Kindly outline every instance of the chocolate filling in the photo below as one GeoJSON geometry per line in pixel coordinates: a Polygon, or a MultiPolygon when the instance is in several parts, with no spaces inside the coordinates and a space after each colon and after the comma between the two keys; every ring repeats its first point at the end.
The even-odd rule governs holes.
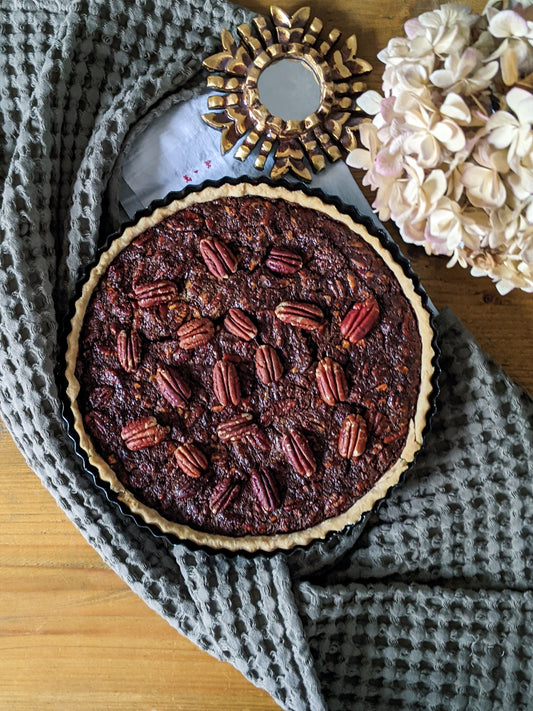
{"type": "Polygon", "coordinates": [[[300,531],[342,512],[364,495],[401,455],[419,392],[421,343],[413,310],[394,275],[377,253],[345,225],[320,212],[280,200],[246,197],[225,198],[184,209],[141,234],[116,257],[92,293],[81,333],[76,373],[80,384],[79,407],[92,442],[123,483],[141,502],[156,509],[166,518],[204,531],[236,536],[300,531]],[[350,319],[364,325],[350,331],[350,319]]]}

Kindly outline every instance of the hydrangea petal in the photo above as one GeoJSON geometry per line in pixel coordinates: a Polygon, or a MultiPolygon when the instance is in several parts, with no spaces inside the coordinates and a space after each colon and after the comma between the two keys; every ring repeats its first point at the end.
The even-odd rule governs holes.
{"type": "Polygon", "coordinates": [[[440,198],[445,194],[447,187],[447,180],[443,170],[432,170],[424,182],[424,191],[433,203],[437,203],[440,198]]]}
{"type": "Polygon", "coordinates": [[[372,167],[372,163],[370,151],[364,149],[356,148],[350,152],[346,159],[346,163],[351,167],[359,169],[363,169],[368,170],[372,167]]]}
{"type": "Polygon", "coordinates": [[[446,97],[440,109],[441,114],[457,121],[461,121],[467,123],[471,120],[471,113],[469,108],[464,99],[456,93],[450,92],[446,97]]]}
{"type": "Polygon", "coordinates": [[[400,177],[403,171],[403,162],[400,154],[392,154],[385,150],[381,150],[377,155],[375,161],[375,167],[379,174],[388,177],[400,177]]]}
{"type": "Polygon", "coordinates": [[[363,110],[366,113],[373,116],[379,112],[382,99],[383,101],[383,96],[376,91],[370,89],[357,98],[357,106],[363,110]]]}
{"type": "Polygon", "coordinates": [[[533,123],[533,95],[527,91],[518,87],[514,87],[507,93],[506,100],[509,107],[515,114],[521,123],[532,125],[533,123]]]}
{"type": "Polygon", "coordinates": [[[423,34],[424,30],[418,18],[413,18],[408,20],[404,24],[404,28],[406,36],[410,39],[413,39],[423,34]]]}
{"type": "Polygon", "coordinates": [[[515,134],[512,126],[508,124],[502,126],[499,128],[492,131],[491,132],[488,138],[489,142],[496,148],[500,149],[508,147],[511,143],[515,134]]]}
{"type": "Polygon", "coordinates": [[[433,129],[433,135],[452,152],[460,151],[466,146],[466,139],[463,131],[455,122],[450,119],[445,119],[442,121],[437,123],[433,129]]]}
{"type": "Polygon", "coordinates": [[[515,37],[526,36],[528,29],[527,21],[516,12],[512,10],[502,10],[495,15],[489,22],[489,32],[495,37],[503,38],[508,37],[515,37]]]}

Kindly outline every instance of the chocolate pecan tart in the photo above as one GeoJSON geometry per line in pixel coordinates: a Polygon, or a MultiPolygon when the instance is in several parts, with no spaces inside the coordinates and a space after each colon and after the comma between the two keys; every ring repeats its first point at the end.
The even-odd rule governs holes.
{"type": "Polygon", "coordinates": [[[410,278],[377,239],[350,216],[313,195],[268,184],[239,183],[203,188],[156,210],[117,237],[89,275],[77,302],[67,349],[68,393],[80,444],[93,466],[130,510],[166,533],[210,547],[238,550],[271,550],[305,543],[357,520],[394,485],[419,449],[429,407],[433,352],[429,315],[410,278]]]}

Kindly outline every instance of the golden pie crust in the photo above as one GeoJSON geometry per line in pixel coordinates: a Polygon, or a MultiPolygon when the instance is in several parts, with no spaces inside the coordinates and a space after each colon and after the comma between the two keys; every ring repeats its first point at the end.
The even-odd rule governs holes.
{"type": "Polygon", "coordinates": [[[422,438],[431,406],[434,351],[432,344],[434,334],[431,326],[430,315],[412,281],[379,240],[348,215],[313,195],[279,186],[243,182],[205,188],[187,195],[155,210],[124,231],[101,256],[97,265],[92,269],[76,303],[67,340],[66,363],[67,395],[72,410],[74,427],[79,439],[79,443],[101,480],[107,483],[126,508],[147,523],[178,539],[214,549],[248,552],[286,550],[325,538],[328,533],[344,529],[347,525],[356,523],[396,485],[422,445],[422,438]],[[87,307],[94,289],[113,260],[136,237],[171,215],[194,204],[212,201],[221,198],[255,196],[272,200],[279,199],[318,211],[342,223],[371,246],[393,273],[415,314],[421,341],[421,372],[415,415],[411,418],[406,442],[400,456],[390,469],[381,476],[372,488],[343,513],[304,530],[270,535],[229,536],[210,533],[168,520],[155,510],[143,504],[121,483],[113,470],[96,450],[85,428],[78,402],[80,387],[75,371],[79,347],[79,340],[87,307]]]}

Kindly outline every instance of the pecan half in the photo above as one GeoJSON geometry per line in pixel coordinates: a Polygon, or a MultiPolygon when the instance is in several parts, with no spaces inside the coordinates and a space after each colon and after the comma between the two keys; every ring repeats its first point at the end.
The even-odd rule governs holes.
{"type": "Polygon", "coordinates": [[[169,431],[169,427],[165,427],[157,423],[156,418],[152,416],[147,416],[131,422],[125,425],[121,430],[121,436],[125,443],[128,449],[134,451],[153,446],[164,440],[169,431]]]}
{"type": "Polygon", "coordinates": [[[247,442],[252,446],[257,449],[257,448],[263,451],[269,451],[271,447],[271,443],[269,438],[266,432],[257,425],[253,424],[253,428],[250,432],[246,437],[247,442]]]}
{"type": "Polygon", "coordinates": [[[213,369],[213,389],[216,397],[221,405],[225,407],[230,404],[237,406],[241,401],[241,389],[236,367],[232,362],[225,360],[220,360],[215,365],[213,369]]]}
{"type": "Polygon", "coordinates": [[[376,436],[381,437],[391,432],[391,424],[389,420],[379,411],[375,411],[374,413],[370,413],[368,424],[370,428],[376,436]]]}
{"type": "Polygon", "coordinates": [[[210,273],[218,279],[228,278],[233,273],[237,270],[237,259],[226,244],[217,238],[205,238],[200,241],[200,251],[203,259],[210,273]]]}
{"type": "Polygon", "coordinates": [[[241,484],[239,480],[232,478],[228,476],[220,480],[214,489],[210,498],[210,506],[211,510],[215,515],[223,512],[238,496],[240,492],[241,484]]]}
{"type": "Polygon", "coordinates": [[[195,318],[182,325],[177,331],[178,340],[180,348],[190,350],[207,344],[214,334],[214,326],[211,320],[207,318],[195,318]]]}
{"type": "Polygon", "coordinates": [[[89,394],[89,402],[91,406],[97,408],[105,406],[109,404],[114,395],[115,389],[110,386],[104,385],[99,387],[95,387],[93,391],[89,394]]]}
{"type": "Polygon", "coordinates": [[[118,359],[123,370],[129,373],[134,372],[139,366],[141,358],[141,343],[139,335],[136,331],[129,332],[125,330],[121,330],[117,336],[117,353],[118,359]]]}
{"type": "Polygon", "coordinates": [[[191,396],[191,389],[188,383],[176,369],[172,368],[163,368],[159,367],[156,373],[155,379],[158,390],[169,403],[176,407],[184,407],[187,401],[191,396]]]}
{"type": "Polygon", "coordinates": [[[281,302],[275,309],[275,315],[283,322],[296,327],[306,330],[314,330],[320,327],[324,318],[323,312],[320,307],[314,304],[299,302],[281,302]]]}
{"type": "Polygon", "coordinates": [[[265,512],[269,512],[277,508],[280,504],[279,488],[276,480],[270,470],[265,467],[262,467],[258,470],[251,471],[251,484],[252,490],[259,502],[262,508],[265,512]]]}
{"type": "Polygon", "coordinates": [[[297,473],[302,476],[310,477],[316,471],[316,461],[313,452],[309,443],[305,436],[300,432],[296,430],[291,430],[283,437],[282,446],[287,458],[297,473]]]}
{"type": "Polygon", "coordinates": [[[303,264],[302,258],[300,256],[289,250],[281,247],[282,248],[273,248],[270,253],[265,262],[266,266],[275,273],[283,275],[290,275],[295,273],[300,270],[303,264]]]}
{"type": "Polygon", "coordinates": [[[326,404],[333,406],[337,403],[345,401],[348,395],[348,389],[346,377],[341,365],[330,357],[327,357],[319,362],[316,371],[316,377],[319,393],[326,404]]]}
{"type": "Polygon", "coordinates": [[[363,417],[358,414],[350,414],[343,421],[340,432],[338,442],[338,450],[341,457],[348,459],[359,457],[365,451],[367,439],[367,426],[363,417]]]}
{"type": "Polygon", "coordinates": [[[222,441],[234,441],[243,439],[253,435],[257,426],[252,421],[252,415],[248,413],[242,413],[242,414],[225,422],[220,424],[217,429],[218,438],[222,441]]]}
{"type": "Polygon", "coordinates": [[[172,302],[178,297],[178,289],[175,283],[169,280],[161,280],[156,282],[134,286],[134,294],[140,307],[145,308],[149,308],[172,302]]]}
{"type": "Polygon", "coordinates": [[[257,335],[258,330],[256,326],[246,314],[241,309],[235,308],[230,308],[224,322],[225,328],[232,334],[245,341],[249,341],[257,335]]]}
{"type": "Polygon", "coordinates": [[[276,349],[269,345],[262,345],[258,347],[255,356],[256,375],[262,383],[267,386],[274,382],[278,381],[281,377],[283,373],[283,369],[278,355],[276,349]]]}
{"type": "Polygon", "coordinates": [[[87,413],[84,417],[85,423],[89,430],[95,431],[98,435],[107,441],[113,426],[112,421],[105,414],[93,410],[87,413]]]}
{"type": "Polygon", "coordinates": [[[379,307],[377,302],[373,297],[369,297],[365,301],[354,304],[342,321],[340,327],[341,333],[349,342],[354,343],[365,337],[375,324],[379,317],[379,307]]]}
{"type": "Polygon", "coordinates": [[[206,470],[208,466],[208,462],[205,456],[195,445],[188,443],[181,445],[174,451],[174,457],[179,468],[190,478],[200,478],[202,471],[206,470]]]}

